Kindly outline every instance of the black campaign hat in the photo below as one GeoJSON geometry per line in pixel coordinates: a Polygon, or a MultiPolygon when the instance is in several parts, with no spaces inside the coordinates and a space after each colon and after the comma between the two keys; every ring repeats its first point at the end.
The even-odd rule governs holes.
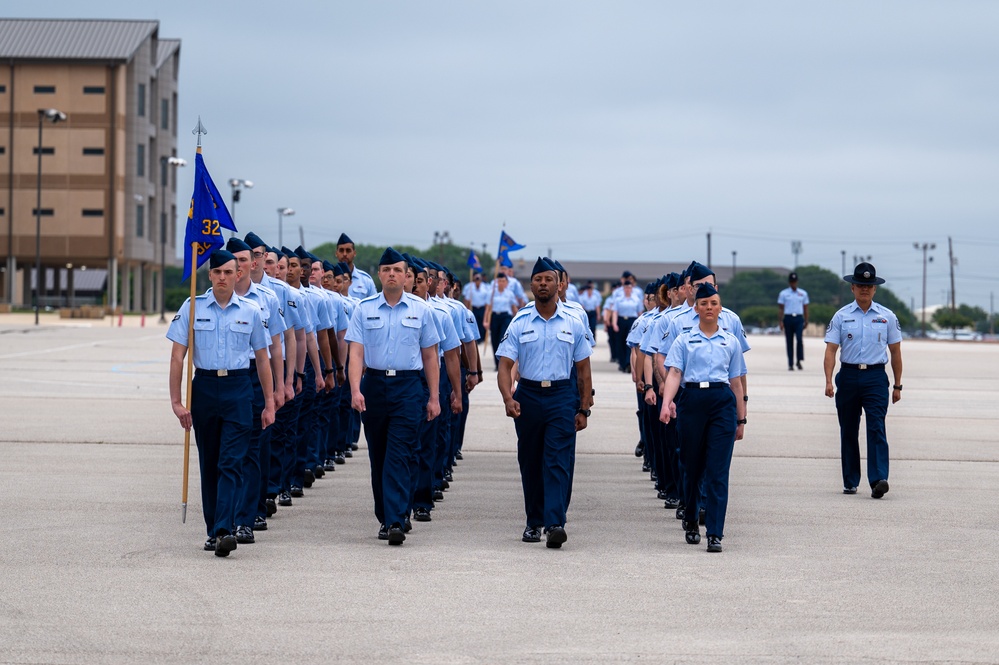
{"type": "Polygon", "coordinates": [[[854,284],[863,285],[878,285],[886,283],[883,278],[877,277],[875,268],[871,263],[863,262],[857,265],[853,274],[844,276],[844,281],[854,284]]]}
{"type": "Polygon", "coordinates": [[[798,274],[795,272],[791,272],[788,277],[788,281],[790,282],[794,282],[798,281],[798,274]]]}

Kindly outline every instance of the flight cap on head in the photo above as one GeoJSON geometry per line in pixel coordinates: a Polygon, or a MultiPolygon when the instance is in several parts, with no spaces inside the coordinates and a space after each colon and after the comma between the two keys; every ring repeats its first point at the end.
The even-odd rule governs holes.
{"type": "Polygon", "coordinates": [[[245,242],[236,237],[231,237],[228,241],[225,248],[228,252],[234,253],[242,251],[248,251],[252,252],[252,248],[245,242]]]}
{"type": "Polygon", "coordinates": [[[669,275],[672,281],[672,285],[668,288],[678,288],[683,282],[683,278],[680,273],[675,272],[671,272],[669,275]]]}
{"type": "Polygon", "coordinates": [[[320,263],[323,261],[319,257],[314,254],[310,252],[306,252],[307,257],[314,263],[318,262],[320,263]]]}
{"type": "Polygon", "coordinates": [[[537,274],[550,271],[557,272],[557,268],[545,258],[539,256],[532,270],[532,277],[537,274]]]}
{"type": "Polygon", "coordinates": [[[295,255],[301,260],[311,260],[308,253],[301,244],[294,251],[295,255]]]}
{"type": "Polygon", "coordinates": [[[348,265],[346,262],[338,262],[337,266],[338,265],[341,270],[341,274],[345,275],[352,276],[352,274],[348,265]]]}
{"type": "Polygon", "coordinates": [[[390,265],[402,262],[405,263],[406,259],[398,251],[391,247],[387,247],[383,253],[379,261],[379,266],[390,265]]]}
{"type": "Polygon", "coordinates": [[[658,285],[658,282],[648,282],[644,288],[644,295],[651,295],[656,293],[658,285]]]}
{"type": "Polygon", "coordinates": [[[692,282],[700,280],[715,274],[710,268],[698,262],[693,261],[688,269],[690,277],[692,282]]]}
{"type": "Polygon", "coordinates": [[[217,268],[231,261],[236,261],[235,256],[230,252],[223,249],[219,249],[211,254],[209,261],[210,268],[212,269],[217,268]]]}
{"type": "Polygon", "coordinates": [[[322,263],[324,272],[335,272],[334,266],[331,262],[327,260],[323,260],[322,263]]]}
{"type": "Polygon", "coordinates": [[[345,233],[341,233],[337,241],[338,248],[340,245],[349,244],[353,245],[354,243],[345,233]]]}
{"type": "Polygon", "coordinates": [[[718,294],[717,290],[711,283],[703,283],[698,286],[695,297],[695,300],[699,300],[703,298],[708,298],[718,294]]]}
{"type": "Polygon", "coordinates": [[[280,249],[280,253],[284,255],[286,258],[290,259],[294,258],[297,259],[298,257],[294,250],[289,249],[287,246],[282,246],[280,249]]]}
{"type": "Polygon", "coordinates": [[[846,282],[859,285],[878,285],[886,283],[883,278],[877,277],[875,267],[871,264],[867,262],[861,262],[856,267],[853,275],[847,275],[843,278],[846,282]]]}
{"type": "Polygon", "coordinates": [[[252,248],[261,247],[267,248],[266,243],[257,235],[253,232],[248,232],[244,238],[245,243],[252,248]]]}

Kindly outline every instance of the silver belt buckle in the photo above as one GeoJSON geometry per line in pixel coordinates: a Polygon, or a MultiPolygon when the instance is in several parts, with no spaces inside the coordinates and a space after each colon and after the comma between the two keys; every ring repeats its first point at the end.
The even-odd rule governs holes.
{"type": "Polygon", "coordinates": [[[540,383],[542,388],[547,388],[551,387],[552,382],[549,380],[542,380],[540,383]]]}
{"type": "Polygon", "coordinates": [[[702,381],[703,382],[699,382],[698,386],[702,389],[706,389],[710,387],[710,382],[702,381]]]}
{"type": "Polygon", "coordinates": [[[217,371],[217,376],[222,377],[226,377],[228,374],[228,370],[226,369],[221,369],[217,371]]]}
{"type": "Polygon", "coordinates": [[[864,370],[868,369],[868,365],[866,364],[859,364],[857,369],[864,370]]]}
{"type": "Polygon", "coordinates": [[[389,377],[393,377],[396,376],[396,370],[392,369],[388,369],[390,370],[386,370],[385,375],[389,377]]]}

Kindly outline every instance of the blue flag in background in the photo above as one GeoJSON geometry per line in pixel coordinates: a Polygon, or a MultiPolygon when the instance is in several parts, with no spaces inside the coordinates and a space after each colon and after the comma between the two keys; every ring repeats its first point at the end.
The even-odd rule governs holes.
{"type": "Polygon", "coordinates": [[[184,251],[185,262],[183,280],[185,280],[207,260],[213,252],[225,244],[221,229],[237,231],[234,223],[221,195],[212,180],[205,165],[200,147],[198,147],[196,157],[194,186],[185,234],[184,251]],[[197,264],[191,267],[192,253],[191,248],[193,243],[197,243],[197,264]]]}
{"type": "Polygon", "coordinates": [[[477,272],[482,272],[483,270],[479,259],[474,250],[471,250],[467,262],[468,267],[477,272]]]}
{"type": "Polygon", "coordinates": [[[513,265],[508,255],[508,252],[523,249],[525,246],[518,243],[504,231],[501,231],[498,253],[497,255],[501,264],[506,267],[512,267],[513,265]]]}

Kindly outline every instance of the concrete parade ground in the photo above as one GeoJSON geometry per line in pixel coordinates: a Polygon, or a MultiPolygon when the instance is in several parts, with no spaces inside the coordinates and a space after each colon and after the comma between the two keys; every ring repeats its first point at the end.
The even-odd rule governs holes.
{"type": "Polygon", "coordinates": [[[463,460],[431,523],[417,523],[402,548],[377,540],[363,435],[360,451],[267,521],[270,528],[223,560],[205,551],[197,457],[193,436],[188,521],[180,523],[183,433],[169,407],[167,378],[170,344],[156,314],[145,322],[65,321],[45,314],[39,327],[26,315],[0,315],[0,506],[0,663],[249,663],[380,662],[429,663],[503,662],[798,663],[999,663],[999,344],[904,341],[905,366],[903,400],[889,409],[887,426],[891,452],[891,491],[876,501],[864,485],[855,497],[842,494],[836,407],[823,393],[822,339],[806,339],[805,371],[787,372],[783,337],[751,337],[747,439],[736,444],[723,554],[686,544],[679,522],[662,505],[633,453],[637,439],[634,387],[609,361],[602,330],[593,362],[596,400],[589,428],[579,435],[567,544],[558,550],[521,542],[524,516],[513,423],[505,414],[487,352],[485,383],[473,392],[463,460]]]}

